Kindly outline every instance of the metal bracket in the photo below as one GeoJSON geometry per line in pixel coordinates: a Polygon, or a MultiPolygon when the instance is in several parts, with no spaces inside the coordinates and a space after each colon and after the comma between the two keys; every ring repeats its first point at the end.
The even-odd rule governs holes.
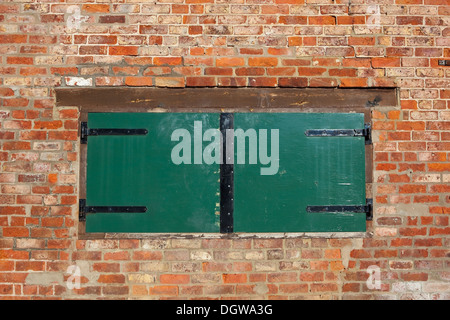
{"type": "Polygon", "coordinates": [[[340,206],[340,205],[317,206],[307,206],[305,210],[309,213],[334,212],[347,213],[366,213],[366,221],[372,221],[373,217],[373,199],[366,199],[366,205],[353,205],[355,206],[348,205],[344,205],[340,206]]]}
{"type": "Polygon", "coordinates": [[[143,206],[86,206],[86,199],[79,199],[79,221],[86,221],[86,214],[89,213],[124,213],[128,212],[133,213],[144,213],[147,211],[147,207],[143,206]]]}
{"type": "Polygon", "coordinates": [[[88,128],[88,126],[87,122],[82,122],[81,125],[81,129],[80,140],[82,144],[86,144],[87,142],[87,137],[90,136],[109,135],[107,136],[118,135],[144,135],[148,134],[148,130],[146,129],[102,129],[104,128],[98,129],[92,129],[88,128]]]}
{"type": "Polygon", "coordinates": [[[371,136],[371,126],[368,122],[364,125],[364,129],[310,129],[305,131],[305,135],[309,137],[365,137],[365,144],[367,145],[372,143],[371,136]]]}
{"type": "Polygon", "coordinates": [[[441,66],[450,66],[450,60],[438,60],[438,65],[441,66]]]}

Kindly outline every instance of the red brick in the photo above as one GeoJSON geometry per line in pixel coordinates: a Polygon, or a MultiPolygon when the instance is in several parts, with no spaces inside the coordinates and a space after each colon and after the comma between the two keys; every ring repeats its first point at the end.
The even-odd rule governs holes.
{"type": "Polygon", "coordinates": [[[427,164],[429,172],[430,171],[434,171],[441,172],[450,171],[450,164],[448,163],[430,163],[428,164],[427,164]]]}
{"type": "Polygon", "coordinates": [[[4,272],[7,271],[12,271],[14,270],[14,266],[15,262],[13,261],[4,261],[0,260],[0,271],[4,272]]]}
{"type": "Polygon", "coordinates": [[[100,22],[98,23],[105,23],[109,24],[118,23],[125,23],[125,16],[123,15],[108,15],[106,16],[100,16],[98,21],[100,22]]]}
{"type": "Polygon", "coordinates": [[[266,77],[260,77],[252,78],[254,77],[250,78],[249,79],[249,84],[250,86],[259,87],[273,87],[277,86],[277,78],[273,77],[272,78],[266,77]]]}
{"type": "Polygon", "coordinates": [[[350,257],[355,258],[371,258],[372,256],[370,252],[366,250],[359,249],[355,249],[350,252],[350,257]]]}
{"type": "Polygon", "coordinates": [[[374,57],[376,58],[372,58],[372,64],[373,68],[377,68],[396,67],[400,67],[401,63],[401,59],[400,58],[392,57],[374,57]]]}
{"type": "Polygon", "coordinates": [[[155,287],[150,287],[149,292],[150,295],[170,295],[174,296],[178,295],[178,287],[176,286],[153,286],[155,287]]]}
{"type": "Polygon", "coordinates": [[[108,47],[106,46],[97,46],[93,45],[91,46],[80,46],[79,50],[79,54],[82,55],[106,55],[108,47]]]}
{"type": "Polygon", "coordinates": [[[133,254],[133,260],[162,260],[162,252],[158,251],[134,251],[133,254]]]}
{"type": "Polygon", "coordinates": [[[327,69],[326,68],[312,67],[299,67],[298,70],[299,75],[302,76],[319,76],[325,73],[327,69]]]}
{"type": "Polygon", "coordinates": [[[307,78],[293,77],[280,77],[278,80],[278,86],[281,87],[306,87],[308,86],[308,82],[307,78]]]}
{"type": "Polygon", "coordinates": [[[21,206],[1,206],[0,209],[0,215],[25,215],[26,213],[25,208],[21,206]]]}
{"type": "Polygon", "coordinates": [[[160,277],[160,283],[163,284],[185,284],[189,283],[190,279],[190,276],[188,275],[172,274],[162,274],[160,277]]]}
{"type": "Polygon", "coordinates": [[[130,258],[130,253],[125,251],[120,251],[116,252],[106,252],[104,255],[104,260],[129,260],[130,258]]]}
{"type": "Polygon", "coordinates": [[[419,16],[397,16],[396,19],[396,23],[399,25],[419,25],[423,24],[423,17],[419,16]]]}
{"type": "Polygon", "coordinates": [[[264,68],[257,67],[253,67],[251,68],[239,68],[235,69],[236,75],[241,76],[253,76],[264,75],[265,73],[265,72],[264,68]]]}
{"type": "Polygon", "coordinates": [[[94,13],[109,13],[110,11],[110,5],[108,4],[83,4],[81,8],[83,12],[94,13]]]}
{"type": "Polygon", "coordinates": [[[26,43],[27,41],[27,35],[17,34],[3,34],[1,35],[0,36],[0,43],[3,44],[9,44],[26,43]]]}
{"type": "Polygon", "coordinates": [[[288,41],[289,47],[298,46],[302,46],[303,44],[303,38],[301,37],[288,37],[288,41]]]}
{"type": "Polygon", "coordinates": [[[337,284],[333,283],[322,283],[318,284],[315,283],[311,284],[311,292],[334,292],[338,291],[338,289],[337,284]]]}
{"type": "Polygon", "coordinates": [[[109,54],[112,55],[131,56],[137,56],[139,47],[135,46],[110,46],[109,49],[109,54]]]}
{"type": "Polygon", "coordinates": [[[345,283],[342,288],[343,292],[360,292],[360,283],[345,283]]]}
{"type": "Polygon", "coordinates": [[[367,87],[367,79],[363,78],[341,78],[341,82],[340,86],[343,87],[367,87]]]}
{"type": "Polygon", "coordinates": [[[247,275],[245,274],[224,274],[222,275],[223,281],[223,283],[246,283],[247,281],[247,275]]]}
{"type": "Polygon", "coordinates": [[[155,86],[160,87],[184,87],[185,85],[185,79],[182,77],[157,77],[159,78],[155,78],[155,86]]]}
{"type": "Polygon", "coordinates": [[[208,67],[204,69],[205,75],[227,75],[231,76],[233,73],[233,69],[231,68],[224,68],[212,67],[208,67]]]}
{"type": "Polygon", "coordinates": [[[29,57],[7,57],[7,60],[6,60],[8,64],[19,64],[32,65],[33,63],[33,58],[29,57]]]}
{"type": "MultiPolygon", "coordinates": [[[[431,227],[429,233],[430,236],[439,235],[449,235],[450,233],[450,228],[439,228],[431,227]]],[[[435,242],[441,239],[434,239],[435,242]]]]}
{"type": "Polygon", "coordinates": [[[413,185],[410,184],[406,185],[401,185],[399,188],[399,192],[402,193],[425,193],[426,191],[426,186],[424,185],[413,185]]]}
{"type": "Polygon", "coordinates": [[[31,144],[30,142],[18,141],[7,141],[3,143],[3,150],[30,150],[31,148],[31,144]]]}
{"type": "Polygon", "coordinates": [[[250,57],[248,61],[248,65],[250,66],[263,67],[270,67],[277,66],[278,64],[278,58],[272,57],[250,57]]]}
{"type": "Polygon", "coordinates": [[[427,229],[428,228],[400,228],[399,231],[401,236],[413,236],[422,235],[426,235],[427,229]]]}
{"type": "Polygon", "coordinates": [[[74,141],[78,139],[78,132],[76,131],[50,131],[48,134],[48,139],[51,140],[69,140],[74,141]]]}
{"type": "MultiPolygon", "coordinates": [[[[149,67],[144,70],[143,75],[146,76],[156,75],[159,76],[164,75],[168,75],[172,73],[172,69],[169,67],[149,67]]],[[[125,72],[136,72],[136,73],[140,70],[137,68],[130,69],[130,67],[128,67],[126,71],[125,69],[125,72]]],[[[121,70],[119,71],[118,69],[119,72],[123,73],[123,71],[121,70]]]]}
{"type": "Polygon", "coordinates": [[[106,295],[115,296],[128,296],[129,291],[129,287],[127,286],[104,286],[106,287],[102,287],[102,293],[106,295]]]}
{"type": "Polygon", "coordinates": [[[427,281],[428,279],[428,274],[426,273],[402,273],[399,277],[405,281],[427,281]]]}
{"type": "Polygon", "coordinates": [[[151,77],[126,77],[125,80],[125,84],[128,86],[151,86],[153,85],[153,81],[151,77]]]}
{"type": "Polygon", "coordinates": [[[354,77],[357,75],[356,70],[357,69],[351,69],[347,68],[343,69],[340,68],[336,69],[329,69],[328,72],[330,76],[347,77],[354,77]]]}
{"type": "Polygon", "coordinates": [[[59,111],[59,117],[62,119],[78,119],[78,109],[64,109],[59,111]]]}
{"type": "Polygon", "coordinates": [[[307,17],[305,16],[298,16],[291,15],[287,16],[279,16],[278,19],[278,23],[282,24],[286,24],[290,25],[292,24],[297,25],[306,24],[307,22],[307,17]]]}
{"type": "Polygon", "coordinates": [[[306,284],[280,284],[279,287],[281,293],[295,294],[296,293],[307,293],[308,291],[308,285],[306,284]]]}
{"type": "Polygon", "coordinates": [[[280,272],[278,273],[269,273],[268,276],[268,281],[271,282],[295,282],[297,279],[297,274],[293,272],[280,272]]]}
{"type": "Polygon", "coordinates": [[[28,67],[24,67],[20,68],[20,75],[27,76],[31,76],[44,75],[47,73],[47,69],[46,68],[28,67]]]}
{"type": "Polygon", "coordinates": [[[166,65],[174,66],[177,65],[181,65],[182,63],[182,57],[155,57],[153,60],[153,64],[157,66],[166,65]]]}
{"type": "Polygon", "coordinates": [[[125,276],[122,274],[115,274],[113,275],[103,274],[101,275],[100,275],[97,281],[100,283],[115,284],[120,284],[125,283],[125,276]]]}
{"type": "Polygon", "coordinates": [[[189,87],[212,87],[216,86],[216,79],[213,77],[187,77],[186,80],[186,86],[189,87]]]}
{"type": "Polygon", "coordinates": [[[46,140],[47,134],[47,132],[45,131],[24,131],[20,132],[20,139],[23,140],[46,140]]]}
{"type": "Polygon", "coordinates": [[[34,129],[58,129],[62,127],[62,121],[58,120],[53,120],[55,121],[34,121],[34,129]]]}
{"type": "Polygon", "coordinates": [[[313,25],[335,25],[336,23],[335,17],[331,16],[309,16],[308,19],[308,24],[313,25]]]}
{"type": "MultiPolygon", "coordinates": [[[[365,24],[365,20],[366,20],[364,16],[337,16],[337,24],[342,25],[350,25],[361,24],[365,24]]],[[[372,45],[375,43],[370,43],[367,45],[372,45]]]]}
{"type": "Polygon", "coordinates": [[[14,91],[10,88],[0,88],[0,95],[1,97],[5,97],[14,96],[14,91]]]}
{"type": "Polygon", "coordinates": [[[28,237],[29,235],[29,229],[25,227],[4,227],[3,230],[3,236],[6,237],[28,237]]]}
{"type": "Polygon", "coordinates": [[[120,270],[120,264],[118,263],[93,263],[92,267],[94,271],[99,272],[119,272],[120,270]]]}
{"type": "Polygon", "coordinates": [[[439,196],[431,196],[425,195],[423,196],[414,196],[414,198],[413,202],[416,203],[433,203],[439,202],[439,196]]]}
{"type": "Polygon", "coordinates": [[[45,269],[45,262],[41,261],[17,261],[16,264],[16,271],[44,271],[45,269]]]}

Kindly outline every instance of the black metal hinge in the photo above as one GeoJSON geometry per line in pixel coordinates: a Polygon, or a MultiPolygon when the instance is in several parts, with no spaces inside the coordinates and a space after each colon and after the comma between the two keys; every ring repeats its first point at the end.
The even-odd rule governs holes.
{"type": "Polygon", "coordinates": [[[86,199],[79,199],[79,221],[86,221],[86,213],[123,213],[127,212],[134,213],[144,213],[147,211],[147,207],[143,206],[86,206],[86,199]]]}
{"type": "Polygon", "coordinates": [[[368,123],[366,123],[363,129],[310,129],[305,131],[305,135],[309,137],[365,137],[365,144],[367,145],[372,143],[371,130],[371,125],[368,123]]]}
{"type": "Polygon", "coordinates": [[[88,128],[88,126],[87,122],[82,122],[81,125],[81,129],[80,140],[82,144],[86,144],[88,136],[92,136],[107,135],[111,136],[116,135],[144,135],[148,134],[148,130],[146,129],[102,129],[104,128],[94,129],[88,128]]]}
{"type": "Polygon", "coordinates": [[[345,213],[366,213],[366,221],[372,221],[373,217],[373,199],[366,199],[366,205],[341,205],[343,206],[338,205],[316,206],[307,206],[306,211],[310,213],[332,212],[345,213]]]}

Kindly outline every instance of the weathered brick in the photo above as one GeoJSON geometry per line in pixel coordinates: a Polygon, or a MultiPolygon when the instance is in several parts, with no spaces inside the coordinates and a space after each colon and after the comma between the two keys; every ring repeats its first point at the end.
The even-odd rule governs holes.
{"type": "MultiPolygon", "coordinates": [[[[379,22],[373,6],[363,4],[333,5],[321,0],[228,1],[190,0],[177,3],[84,3],[78,5],[82,20],[77,32],[62,33],[72,16],[68,4],[0,4],[0,23],[4,31],[0,38],[1,107],[0,200],[0,252],[0,294],[8,298],[83,297],[129,298],[151,296],[155,298],[261,298],[266,299],[374,297],[366,284],[368,266],[375,265],[382,267],[383,287],[374,296],[381,299],[442,298],[448,287],[438,281],[449,279],[447,257],[450,206],[449,187],[450,115],[447,70],[437,63],[450,55],[445,16],[449,15],[448,1],[428,0],[395,0],[395,5],[380,6],[379,22]],[[55,106],[55,88],[114,87],[188,87],[373,88],[397,88],[399,102],[386,108],[371,108],[374,143],[373,185],[370,190],[375,201],[374,218],[366,227],[373,235],[359,243],[357,239],[299,238],[212,239],[204,238],[167,239],[73,240],[77,237],[78,135],[79,106],[55,106]],[[70,264],[79,261],[91,274],[82,276],[84,288],[68,291],[63,285],[25,284],[27,272],[57,271],[65,272],[70,264]],[[338,273],[344,273],[345,283],[339,282],[338,273]]],[[[300,99],[299,108],[312,109],[300,99]]]]}

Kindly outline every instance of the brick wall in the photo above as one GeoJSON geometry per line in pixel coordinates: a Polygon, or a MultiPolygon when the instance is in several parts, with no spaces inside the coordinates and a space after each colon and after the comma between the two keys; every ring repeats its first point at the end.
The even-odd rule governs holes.
{"type": "Polygon", "coordinates": [[[0,4],[0,167],[0,297],[5,299],[56,298],[232,298],[288,299],[295,298],[450,299],[450,196],[450,68],[437,65],[439,59],[450,59],[449,1],[444,0],[165,0],[146,2],[141,0],[53,1],[4,0],[0,4]],[[374,148],[374,221],[369,223],[373,236],[346,239],[320,238],[245,239],[168,239],[78,240],[77,235],[78,167],[77,109],[55,107],[54,87],[105,87],[109,86],[147,87],[397,87],[400,100],[397,108],[373,108],[374,148]],[[380,286],[366,282],[370,269],[374,280],[380,275],[380,286]],[[81,279],[81,289],[68,289],[66,280],[73,283],[81,279]]]}

